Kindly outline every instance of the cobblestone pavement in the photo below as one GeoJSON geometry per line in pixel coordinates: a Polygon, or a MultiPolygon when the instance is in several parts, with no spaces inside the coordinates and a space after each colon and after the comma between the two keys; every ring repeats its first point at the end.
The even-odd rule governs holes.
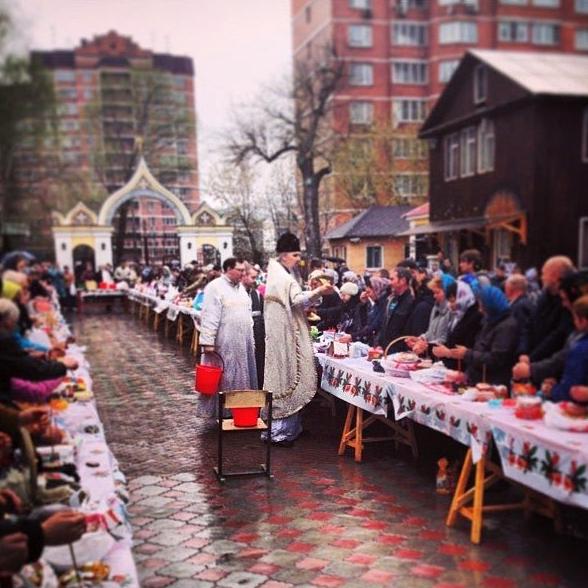
{"type": "MultiPolygon", "coordinates": [[[[88,345],[97,399],[109,443],[129,479],[132,518],[136,541],[134,552],[143,588],[253,587],[278,588],[293,586],[351,587],[387,586],[448,588],[453,587],[584,586],[586,542],[556,535],[548,521],[536,517],[526,522],[520,513],[503,514],[488,521],[481,546],[472,546],[464,523],[450,530],[443,523],[450,499],[434,493],[434,470],[423,459],[416,464],[402,452],[396,457],[384,446],[367,448],[364,463],[356,465],[350,456],[337,457],[337,436],[342,422],[319,404],[312,403],[304,415],[308,433],[291,449],[277,448],[273,452],[275,478],[271,481],[261,478],[232,480],[220,487],[214,476],[215,434],[210,424],[195,415],[197,399],[193,393],[193,358],[130,316],[88,315],[74,324],[81,343],[88,345]]],[[[253,433],[234,434],[235,443],[227,453],[261,459],[263,447],[253,433]]],[[[432,444],[444,442],[435,436],[432,444]]]]}

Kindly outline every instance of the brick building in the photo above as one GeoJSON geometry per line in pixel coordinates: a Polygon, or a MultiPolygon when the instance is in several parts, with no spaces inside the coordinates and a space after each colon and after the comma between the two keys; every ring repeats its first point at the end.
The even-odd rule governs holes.
{"type": "MultiPolygon", "coordinates": [[[[416,203],[428,194],[426,145],[417,142],[416,133],[455,70],[467,48],[489,48],[518,51],[566,52],[588,54],[588,0],[291,0],[294,59],[307,59],[321,46],[332,44],[346,65],[346,76],[335,98],[338,105],[334,125],[341,132],[360,133],[375,122],[395,128],[388,162],[395,170],[394,189],[397,196],[416,203]]],[[[341,212],[349,211],[353,203],[336,191],[334,206],[341,212]]]]}
{"type": "MultiPolygon", "coordinates": [[[[72,50],[32,51],[32,60],[44,67],[52,77],[58,105],[60,155],[64,163],[86,175],[89,194],[80,194],[79,198],[95,209],[109,195],[125,184],[134,170],[138,150],[137,141],[141,143],[140,149],[157,178],[186,204],[191,213],[199,206],[195,110],[194,66],[191,58],[157,53],[140,47],[129,37],[111,31],[82,42],[72,50]]],[[[144,241],[148,236],[150,260],[177,257],[174,211],[156,199],[142,198],[133,203],[129,211],[124,250],[117,254],[131,258],[143,257],[144,241]]]]}

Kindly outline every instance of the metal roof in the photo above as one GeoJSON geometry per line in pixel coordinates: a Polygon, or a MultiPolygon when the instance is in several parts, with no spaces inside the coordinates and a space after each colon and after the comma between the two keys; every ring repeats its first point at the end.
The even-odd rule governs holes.
{"type": "Polygon", "coordinates": [[[562,53],[519,52],[496,50],[475,50],[468,51],[472,55],[512,80],[533,94],[541,94],[579,96],[588,96],[588,56],[566,54],[562,53]]]}
{"type": "Polygon", "coordinates": [[[389,237],[398,235],[399,233],[408,229],[409,223],[403,216],[415,207],[406,205],[388,206],[373,205],[356,216],[347,222],[329,231],[326,236],[327,239],[334,239],[370,237],[389,237]]]}

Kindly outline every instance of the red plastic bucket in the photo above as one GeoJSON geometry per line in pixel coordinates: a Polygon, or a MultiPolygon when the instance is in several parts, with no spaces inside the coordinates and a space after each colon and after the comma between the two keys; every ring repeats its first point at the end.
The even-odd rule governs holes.
{"type": "Polygon", "coordinates": [[[206,395],[213,395],[217,393],[219,388],[220,383],[224,369],[224,363],[221,356],[216,351],[213,355],[217,355],[223,363],[222,367],[211,365],[197,364],[195,370],[195,390],[200,393],[206,395]]]}
{"type": "Polygon", "coordinates": [[[233,417],[234,425],[237,427],[252,427],[257,424],[257,420],[259,416],[259,407],[246,407],[244,408],[235,408],[231,409],[233,417]]]}

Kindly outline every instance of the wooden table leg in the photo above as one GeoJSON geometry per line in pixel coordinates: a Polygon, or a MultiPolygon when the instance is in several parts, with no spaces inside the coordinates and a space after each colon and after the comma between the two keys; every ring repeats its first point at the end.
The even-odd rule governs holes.
{"type": "Polygon", "coordinates": [[[347,445],[347,441],[349,437],[351,429],[351,425],[355,411],[355,406],[349,405],[343,430],[340,442],[338,454],[343,455],[345,451],[347,445]]]}
{"type": "Polygon", "coordinates": [[[471,533],[471,542],[475,544],[480,544],[483,518],[484,485],[485,475],[485,457],[481,457],[476,466],[473,507],[471,533]]]}
{"type": "Polygon", "coordinates": [[[357,407],[356,416],[355,441],[355,448],[354,457],[356,462],[362,462],[363,438],[363,409],[357,407]]]}
{"type": "Polygon", "coordinates": [[[461,503],[461,499],[464,495],[471,471],[472,463],[472,453],[471,449],[468,449],[460,474],[446,521],[446,525],[451,527],[455,524],[461,503]]]}

